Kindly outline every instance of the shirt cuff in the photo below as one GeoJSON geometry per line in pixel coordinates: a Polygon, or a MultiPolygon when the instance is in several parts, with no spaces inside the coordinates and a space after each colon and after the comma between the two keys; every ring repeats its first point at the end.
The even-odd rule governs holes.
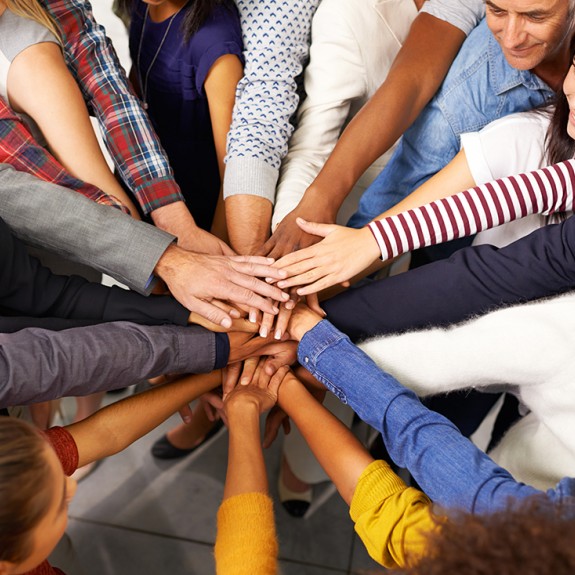
{"type": "Polygon", "coordinates": [[[216,351],[215,356],[215,362],[214,369],[220,369],[226,366],[228,362],[230,350],[229,338],[226,333],[216,333],[215,346],[216,351]]]}
{"type": "Polygon", "coordinates": [[[164,206],[180,201],[185,201],[180,189],[172,176],[163,176],[165,177],[149,180],[136,188],[134,192],[137,199],[144,213],[148,214],[153,211],[164,206]]]}
{"type": "Polygon", "coordinates": [[[279,175],[279,170],[270,166],[265,162],[259,159],[242,157],[243,158],[231,158],[227,160],[224,178],[224,199],[234,195],[240,195],[240,194],[257,196],[268,200],[273,204],[275,200],[275,195],[276,187],[279,175]]]}

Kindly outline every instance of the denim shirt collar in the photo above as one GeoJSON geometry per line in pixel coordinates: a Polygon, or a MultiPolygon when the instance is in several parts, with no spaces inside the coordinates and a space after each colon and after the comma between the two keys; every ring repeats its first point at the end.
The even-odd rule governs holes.
{"type": "Polygon", "coordinates": [[[528,89],[546,91],[553,95],[553,91],[544,81],[528,70],[518,70],[510,66],[502,53],[501,47],[491,32],[490,32],[488,43],[488,52],[490,80],[494,91],[497,95],[501,95],[506,92],[522,84],[528,89]]]}

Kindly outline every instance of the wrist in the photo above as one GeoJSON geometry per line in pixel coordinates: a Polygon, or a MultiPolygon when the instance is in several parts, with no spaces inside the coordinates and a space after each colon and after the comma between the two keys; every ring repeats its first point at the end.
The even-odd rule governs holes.
{"type": "Polygon", "coordinates": [[[307,332],[315,327],[322,319],[322,318],[310,310],[311,311],[298,312],[294,312],[289,327],[289,333],[292,338],[299,342],[307,332]]]}
{"type": "Polygon", "coordinates": [[[255,420],[259,422],[260,412],[258,401],[245,394],[233,394],[225,403],[225,411],[231,428],[236,422],[240,425],[245,425],[247,421],[255,420]]]}
{"type": "Polygon", "coordinates": [[[191,226],[196,227],[194,219],[183,201],[178,201],[171,204],[163,206],[151,212],[151,217],[154,223],[157,227],[174,235],[179,236],[183,234],[185,230],[189,230],[191,226]]]}
{"type": "Polygon", "coordinates": [[[334,223],[336,219],[341,203],[336,200],[333,195],[313,182],[307,189],[299,204],[296,209],[298,215],[309,221],[315,221],[323,223],[334,223]]]}

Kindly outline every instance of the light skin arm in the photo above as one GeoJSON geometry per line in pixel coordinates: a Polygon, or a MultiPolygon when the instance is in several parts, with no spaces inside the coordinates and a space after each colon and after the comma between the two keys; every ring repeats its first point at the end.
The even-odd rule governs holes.
{"type": "Polygon", "coordinates": [[[8,94],[11,106],[18,112],[25,112],[37,123],[45,138],[51,151],[58,161],[74,176],[97,187],[118,199],[129,208],[133,217],[139,218],[136,208],[110,170],[102,153],[94,132],[84,100],[76,83],[66,66],[60,47],[56,43],[44,42],[29,47],[17,56],[10,67],[8,77],[8,94]]]}
{"type": "MultiPolygon", "coordinates": [[[[235,101],[236,86],[243,75],[243,67],[238,57],[232,54],[228,54],[218,58],[211,68],[204,83],[204,87],[207,96],[220,176],[222,183],[225,169],[224,159],[226,152],[226,141],[232,119],[232,113],[235,101]]],[[[217,237],[226,240],[228,235],[226,231],[226,218],[224,210],[223,193],[221,189],[219,199],[212,227],[212,231],[217,237]]],[[[243,253],[233,246],[237,253],[243,253]]]]}
{"type": "Polygon", "coordinates": [[[299,205],[282,221],[274,233],[274,246],[283,246],[268,252],[276,258],[296,250],[316,243],[320,239],[296,224],[298,216],[312,222],[333,223],[341,205],[363,172],[395,142],[412,123],[439,87],[465,38],[464,32],[453,26],[426,13],[421,13],[415,19],[407,39],[397,56],[385,81],[371,99],[352,120],[344,131],[330,157],[315,180],[306,191],[299,205]]]}
{"type": "Polygon", "coordinates": [[[66,427],[76,442],[79,454],[79,467],[100,459],[117,453],[153,429],[178,410],[183,405],[221,384],[221,371],[216,371],[209,374],[188,376],[173,383],[158,386],[149,391],[130,397],[105,407],[87,419],[66,427]]]}
{"type": "MultiPolygon", "coordinates": [[[[368,228],[355,229],[333,224],[323,224],[299,220],[298,225],[307,232],[324,238],[321,242],[307,249],[296,252],[281,259],[275,264],[287,271],[289,278],[277,284],[283,289],[298,285],[311,284],[297,290],[298,295],[304,295],[322,290],[359,276],[366,270],[371,271],[371,267],[381,256],[377,242],[368,228]]],[[[375,219],[382,219],[457,193],[475,185],[464,151],[462,149],[448,165],[398,204],[375,219]]]]}
{"type": "Polygon", "coordinates": [[[279,396],[279,404],[298,428],[317,459],[327,474],[331,478],[345,502],[350,504],[359,479],[366,467],[374,460],[353,434],[334,416],[321,405],[307,390],[291,371],[284,379],[280,387],[279,396]],[[337,457],[332,456],[337,452],[337,457]]]}

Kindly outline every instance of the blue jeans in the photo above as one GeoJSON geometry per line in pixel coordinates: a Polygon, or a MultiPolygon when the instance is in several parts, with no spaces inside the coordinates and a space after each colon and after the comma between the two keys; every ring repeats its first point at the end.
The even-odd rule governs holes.
{"type": "Polygon", "coordinates": [[[496,40],[483,20],[467,38],[439,90],[414,123],[405,133],[388,164],[362,196],[358,209],[348,222],[349,226],[357,228],[361,227],[402,200],[451,161],[460,149],[460,137],[462,133],[478,131],[490,122],[512,113],[532,109],[549,101],[554,95],[553,91],[541,80],[529,71],[518,71],[508,64],[496,40]]]}

